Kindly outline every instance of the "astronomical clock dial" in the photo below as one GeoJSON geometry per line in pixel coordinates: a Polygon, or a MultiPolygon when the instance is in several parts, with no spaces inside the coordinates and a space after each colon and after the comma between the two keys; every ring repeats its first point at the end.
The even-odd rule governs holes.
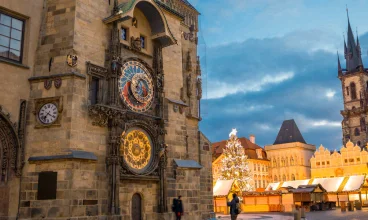
{"type": "Polygon", "coordinates": [[[153,81],[149,71],[145,67],[144,65],[139,62],[135,61],[129,61],[123,65],[122,70],[122,74],[119,80],[119,90],[120,96],[123,102],[132,110],[138,112],[144,112],[148,110],[151,106],[153,101],[154,92],[153,85],[153,81]]]}
{"type": "Polygon", "coordinates": [[[38,118],[41,123],[47,125],[51,124],[56,121],[56,120],[58,116],[58,110],[56,105],[52,103],[45,103],[40,109],[38,113],[38,118]]]}
{"type": "Polygon", "coordinates": [[[129,167],[129,168],[138,173],[144,171],[147,166],[149,166],[150,162],[152,158],[152,152],[153,148],[151,140],[147,133],[142,130],[138,129],[133,129],[127,133],[125,137],[124,142],[121,146],[121,153],[123,154],[123,158],[125,162],[129,167]]]}

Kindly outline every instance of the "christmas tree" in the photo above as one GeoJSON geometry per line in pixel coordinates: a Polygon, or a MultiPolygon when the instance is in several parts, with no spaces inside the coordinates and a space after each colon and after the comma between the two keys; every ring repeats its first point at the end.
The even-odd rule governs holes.
{"type": "Polygon", "coordinates": [[[241,191],[251,191],[254,189],[251,185],[252,178],[251,176],[251,172],[248,166],[247,155],[246,155],[243,147],[238,139],[237,135],[236,137],[237,130],[233,129],[229,135],[229,139],[227,142],[226,146],[223,150],[223,154],[224,156],[221,162],[222,163],[220,179],[225,180],[235,180],[236,185],[237,184],[241,191]]]}

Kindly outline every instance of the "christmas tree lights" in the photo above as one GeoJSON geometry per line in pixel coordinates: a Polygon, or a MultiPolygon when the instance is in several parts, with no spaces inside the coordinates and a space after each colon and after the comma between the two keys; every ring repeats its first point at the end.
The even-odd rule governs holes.
{"type": "Polygon", "coordinates": [[[226,144],[226,146],[223,150],[223,154],[224,156],[221,162],[222,166],[220,170],[220,179],[225,180],[235,180],[235,182],[242,192],[254,190],[251,184],[252,180],[252,175],[250,170],[248,166],[247,156],[241,143],[236,135],[237,131],[235,128],[229,135],[229,139],[226,144]]]}

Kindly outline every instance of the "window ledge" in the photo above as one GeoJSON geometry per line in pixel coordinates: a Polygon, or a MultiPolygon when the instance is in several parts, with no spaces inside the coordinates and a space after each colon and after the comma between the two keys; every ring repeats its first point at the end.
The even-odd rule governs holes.
{"type": "Polygon", "coordinates": [[[20,63],[19,63],[6,59],[0,57],[0,62],[9,64],[15,66],[26,69],[30,69],[30,67],[22,64],[20,63]]]}

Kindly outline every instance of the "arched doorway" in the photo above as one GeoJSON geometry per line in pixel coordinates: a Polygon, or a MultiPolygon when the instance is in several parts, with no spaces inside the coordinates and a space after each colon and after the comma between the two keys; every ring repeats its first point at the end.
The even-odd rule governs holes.
{"type": "Polygon", "coordinates": [[[136,193],[135,193],[132,198],[132,211],[131,209],[132,216],[132,220],[142,220],[142,198],[140,194],[136,193]]]}

